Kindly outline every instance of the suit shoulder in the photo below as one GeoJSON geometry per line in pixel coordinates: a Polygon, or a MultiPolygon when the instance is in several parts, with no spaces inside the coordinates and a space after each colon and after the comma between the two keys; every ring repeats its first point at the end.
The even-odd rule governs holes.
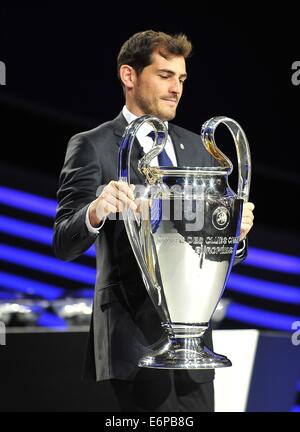
{"type": "Polygon", "coordinates": [[[174,131],[175,132],[179,135],[183,137],[186,137],[191,139],[192,140],[196,139],[199,140],[200,134],[195,133],[189,130],[174,124],[171,124],[172,127],[174,131]]]}
{"type": "Polygon", "coordinates": [[[109,135],[113,135],[113,122],[112,120],[101,124],[92,129],[80,132],[74,135],[70,138],[70,141],[85,140],[87,140],[93,142],[98,141],[100,137],[101,138],[105,137],[109,135]]]}

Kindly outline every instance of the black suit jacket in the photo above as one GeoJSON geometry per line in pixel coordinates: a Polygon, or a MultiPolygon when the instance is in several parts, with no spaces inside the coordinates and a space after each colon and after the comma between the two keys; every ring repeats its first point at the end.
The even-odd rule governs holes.
{"type": "MultiPolygon", "coordinates": [[[[118,178],[118,161],[119,143],[127,123],[122,113],[116,118],[89,131],[80,133],[71,138],[68,145],[64,164],[60,177],[58,195],[58,206],[54,229],[53,245],[56,256],[67,261],[76,259],[95,242],[97,271],[93,309],[84,375],[97,381],[115,378],[128,380],[133,379],[138,370],[137,362],[150,346],[156,343],[162,337],[162,330],[158,315],[147,293],[136,261],[129,243],[123,221],[107,219],[98,234],[89,233],[85,223],[85,218],[88,205],[95,199],[98,187],[118,178]]],[[[169,130],[175,149],[178,165],[201,166],[212,166],[212,160],[202,144],[199,136],[175,125],[169,124],[169,130]]],[[[131,183],[144,185],[144,179],[137,169],[139,145],[134,145],[132,151],[132,162],[131,183]]],[[[198,382],[206,382],[213,379],[214,371],[190,371],[191,377],[198,382]]],[[[208,345],[212,347],[211,332],[207,330],[205,338],[208,345]]]]}

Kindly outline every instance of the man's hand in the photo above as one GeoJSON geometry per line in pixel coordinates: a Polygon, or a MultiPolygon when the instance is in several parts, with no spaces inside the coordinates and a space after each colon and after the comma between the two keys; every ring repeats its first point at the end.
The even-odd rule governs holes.
{"type": "Polygon", "coordinates": [[[138,208],[134,201],[133,185],[129,186],[126,182],[120,181],[111,181],[103,190],[97,199],[93,201],[89,208],[89,218],[90,222],[93,227],[98,227],[101,223],[110,213],[114,213],[121,212],[126,208],[130,208],[135,211],[138,208]]]}
{"type": "Polygon", "coordinates": [[[240,240],[241,241],[244,239],[249,232],[253,225],[254,216],[253,211],[255,207],[253,203],[249,202],[245,202],[243,206],[242,219],[241,225],[240,240]]]}

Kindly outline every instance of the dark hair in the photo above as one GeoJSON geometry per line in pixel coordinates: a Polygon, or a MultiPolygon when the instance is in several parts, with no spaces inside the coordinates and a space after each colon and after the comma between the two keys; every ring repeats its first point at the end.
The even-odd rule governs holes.
{"type": "Polygon", "coordinates": [[[132,36],[122,45],[117,58],[118,76],[120,77],[119,73],[121,65],[127,64],[134,68],[137,74],[141,73],[144,68],[152,63],[151,56],[154,50],[158,50],[160,54],[166,58],[171,55],[182,56],[186,59],[191,53],[192,49],[192,45],[185,34],[181,34],[170,35],[163,32],[158,32],[151,30],[141,32],[137,33],[132,36]]]}

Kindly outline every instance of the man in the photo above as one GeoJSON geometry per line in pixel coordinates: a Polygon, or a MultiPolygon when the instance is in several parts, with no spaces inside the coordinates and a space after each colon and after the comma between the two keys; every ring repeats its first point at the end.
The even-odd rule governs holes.
{"type": "MultiPolygon", "coordinates": [[[[125,105],[118,117],[90,131],[80,133],[70,139],[61,175],[58,196],[58,207],[54,231],[54,249],[57,256],[64,260],[74,260],[95,242],[97,253],[97,276],[85,375],[98,381],[109,380],[119,405],[115,410],[128,411],[213,411],[213,371],[204,370],[194,371],[178,371],[143,369],[136,368],[138,361],[148,347],[158,341],[162,335],[161,325],[156,311],[146,291],[134,256],[132,252],[122,220],[109,216],[120,211],[127,205],[137,211],[132,188],[118,180],[117,173],[119,144],[125,128],[135,118],[145,114],[152,114],[165,121],[169,131],[166,152],[173,165],[207,166],[212,165],[212,158],[201,144],[199,136],[182,128],[166,123],[174,118],[187,76],[185,62],[191,51],[191,44],[185,35],[170,35],[150,30],[133,35],[122,47],[118,57],[118,71],[125,97],[125,105]],[[97,191],[100,185],[106,185],[97,197],[97,191]]],[[[138,172],[137,163],[142,150],[147,151],[152,144],[150,137],[141,132],[137,135],[138,141],[133,147],[131,182],[140,185],[144,177],[138,172]]],[[[253,204],[249,203],[244,205],[239,251],[236,263],[246,256],[245,238],[253,223],[253,204]]],[[[206,341],[211,347],[211,331],[206,331],[206,341]]]]}

